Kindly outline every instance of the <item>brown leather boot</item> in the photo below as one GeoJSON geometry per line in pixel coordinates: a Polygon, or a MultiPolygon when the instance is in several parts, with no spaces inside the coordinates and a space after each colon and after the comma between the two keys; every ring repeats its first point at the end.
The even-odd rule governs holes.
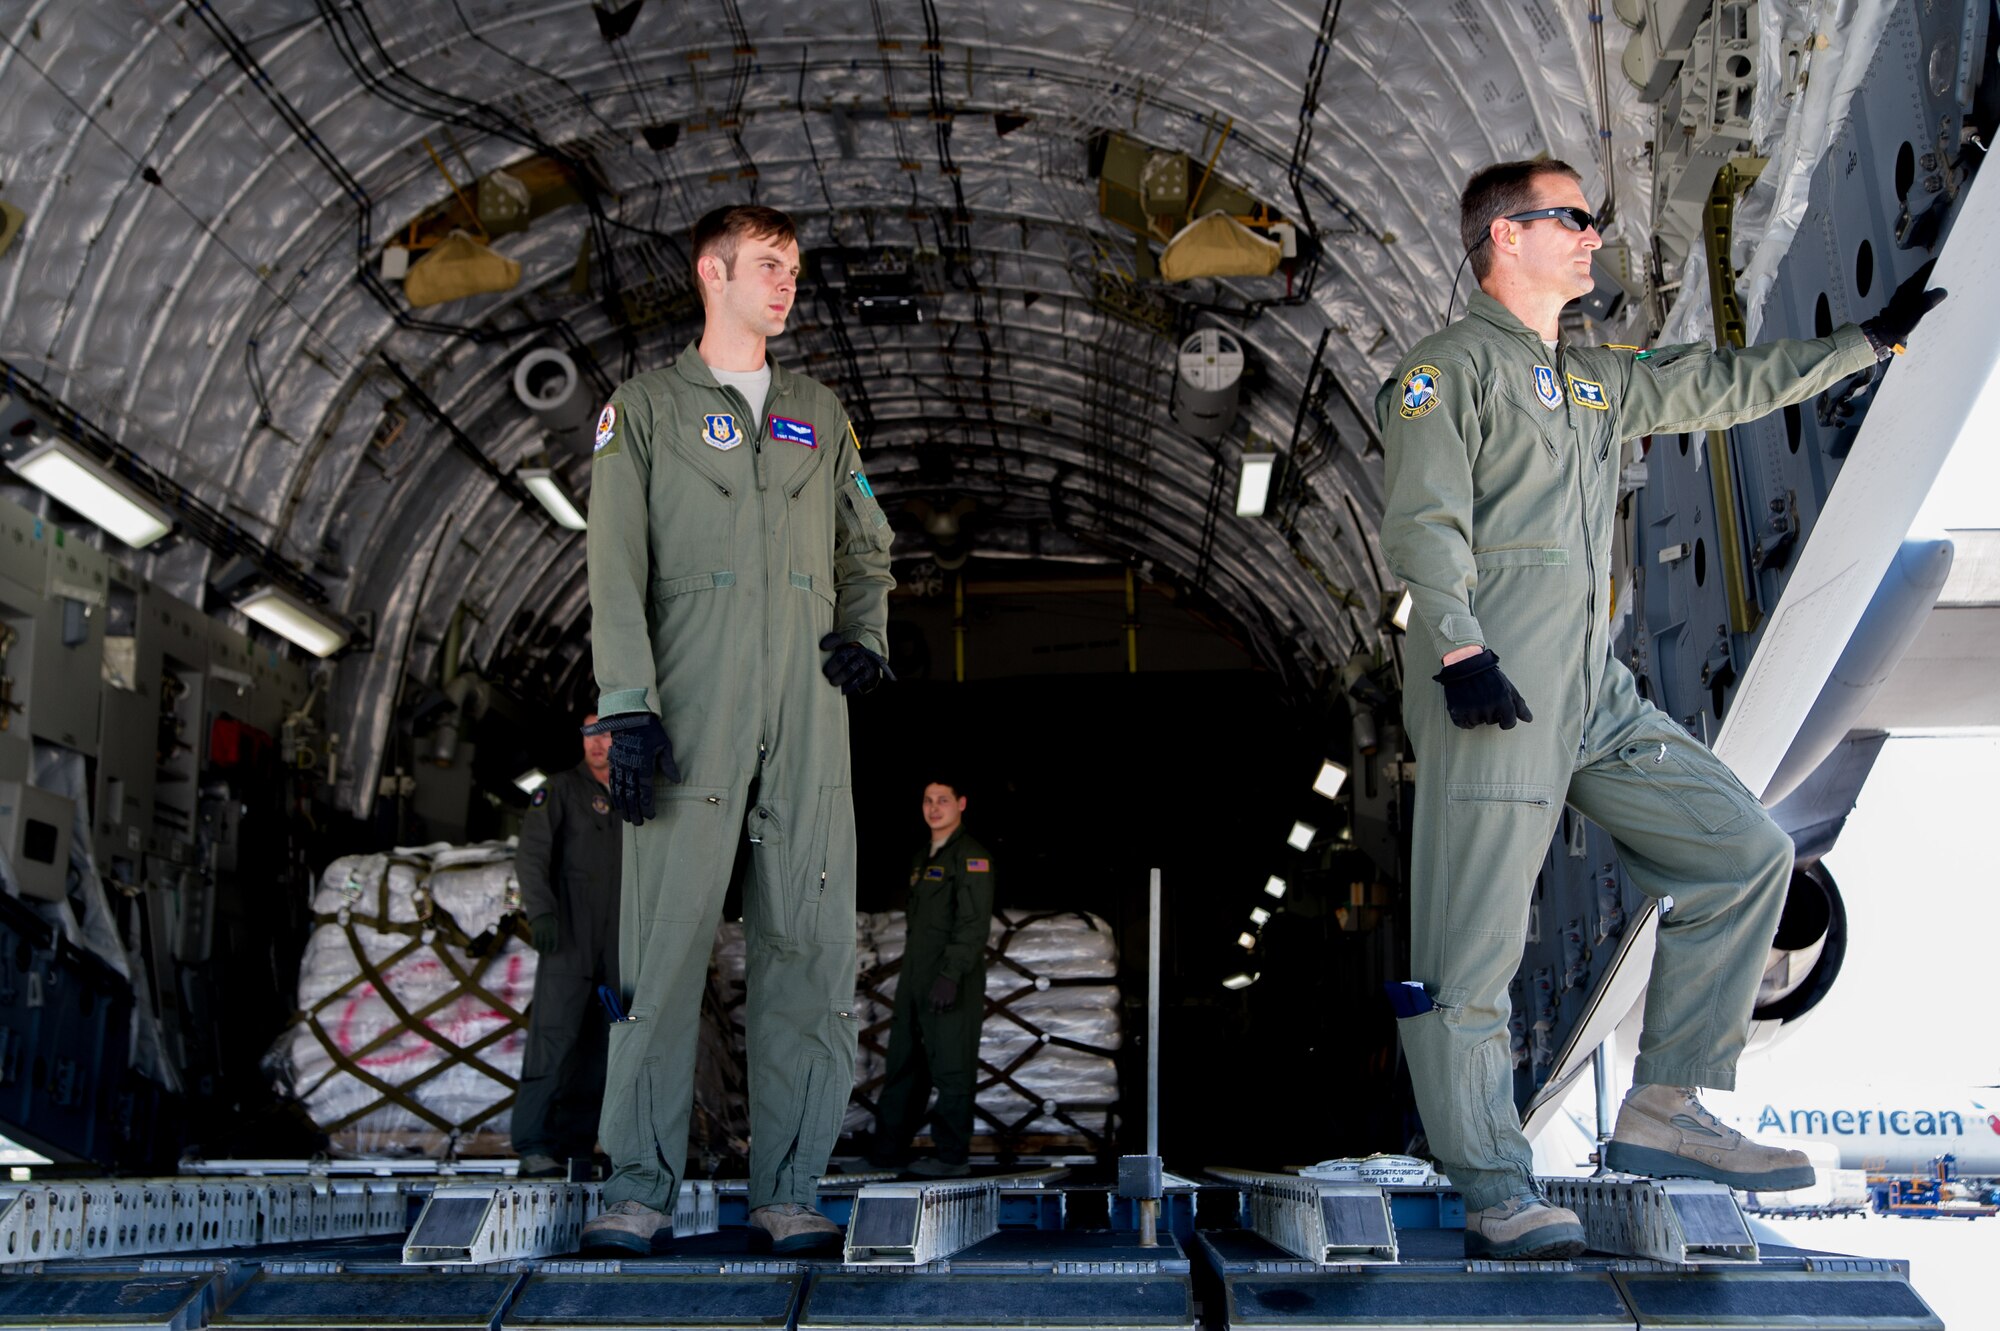
{"type": "Polygon", "coordinates": [[[1582,1253],[1586,1246],[1581,1222],[1574,1212],[1552,1204],[1533,1192],[1519,1194],[1495,1206],[1467,1212],[1464,1243],[1466,1258],[1490,1260],[1568,1260],[1582,1253]]]}
{"type": "Polygon", "coordinates": [[[1701,1105],[1693,1088],[1643,1085],[1634,1087],[1622,1105],[1613,1136],[1605,1152],[1606,1167],[1614,1171],[1660,1177],[1690,1177],[1723,1183],[1733,1188],[1761,1192],[1809,1187],[1815,1180],[1814,1168],[1803,1152],[1755,1143],[1723,1123],[1701,1105]]]}
{"type": "Polygon", "coordinates": [[[579,1246],[582,1250],[611,1249],[642,1255],[650,1255],[656,1242],[671,1239],[673,1232],[671,1217],[633,1200],[614,1203],[583,1225],[579,1246]]]}
{"type": "Polygon", "coordinates": [[[839,1249],[842,1241],[842,1230],[811,1207],[796,1203],[776,1203],[751,1211],[748,1222],[751,1228],[768,1236],[773,1254],[839,1249]]]}

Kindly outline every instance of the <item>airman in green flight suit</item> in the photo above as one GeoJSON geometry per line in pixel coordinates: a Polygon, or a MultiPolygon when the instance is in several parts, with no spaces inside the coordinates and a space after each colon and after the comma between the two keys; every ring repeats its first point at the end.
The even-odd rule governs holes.
{"type": "Polygon", "coordinates": [[[910,1173],[940,1177],[967,1176],[980,1036],[985,1013],[985,956],[994,903],[995,876],[989,851],[963,828],[966,799],[952,781],[931,781],[924,787],[921,809],[931,837],[912,859],[904,944],[871,1162],[888,1165],[901,1161],[926,1111],[933,1086],[938,1096],[930,1117],[935,1153],[909,1164],[910,1173]]]}
{"type": "Polygon", "coordinates": [[[1507,1039],[1508,984],[1520,961],[1533,883],[1565,802],[1609,831],[1636,886],[1674,904],[1660,925],[1633,1090],[1622,1107],[1607,1159],[1614,1170],[1704,1177],[1763,1191],[1805,1186],[1814,1176],[1803,1154],[1753,1144],[1713,1118],[1694,1096],[1699,1087],[1729,1089],[1790,876],[1792,842],[1714,754],[1637,693],[1630,669],[1609,655],[1609,580],[1621,444],[1634,437],[1724,428],[1810,397],[1889,354],[1937,298],[1912,278],[1877,318],[1817,340],[1781,340],[1739,351],[1684,344],[1650,351],[1560,344],[1558,313],[1593,287],[1591,255],[1601,242],[1573,169],[1557,161],[1503,163],[1475,174],[1462,196],[1461,233],[1479,283],[1465,318],[1416,344],[1376,400],[1387,455],[1383,551],[1412,596],[1409,660],[1442,667],[1406,682],[1402,709],[1417,761],[1410,976],[1425,989],[1398,1023],[1429,1144],[1466,1200],[1468,1255],[1498,1258],[1573,1257],[1584,1245],[1576,1216],[1539,1196],[1514,1101],[1507,1039]]]}
{"type": "MultiPolygon", "coordinates": [[[[617,983],[621,832],[608,797],[610,735],[584,737],[584,762],[554,776],[535,794],[521,830],[516,865],[523,907],[538,960],[523,1068],[510,1128],[522,1178],[563,1175],[569,1158],[592,1155],[603,1096],[606,1049],[605,1015],[595,995],[599,985],[617,983]]],[[[586,727],[598,719],[594,712],[584,718],[586,727]]]]}
{"type": "Polygon", "coordinates": [[[867,481],[847,415],[830,390],[767,359],[766,340],[782,333],[795,295],[800,256],[791,219],[773,210],[747,206],[715,210],[696,223],[691,254],[705,307],[704,335],[673,364],[621,384],[598,421],[590,498],[588,560],[600,726],[612,734],[612,798],[626,826],[620,966],[625,1009],[612,1026],[601,1140],[613,1163],[604,1212],[585,1227],[584,1246],[647,1251],[669,1228],[687,1146],[700,997],[732,867],[747,836],[750,868],[745,890],[751,1225],[783,1253],[838,1244],[839,1230],[812,1207],[851,1089],[855,1040],[855,843],[845,693],[871,688],[885,676],[891,531],[867,481]]]}

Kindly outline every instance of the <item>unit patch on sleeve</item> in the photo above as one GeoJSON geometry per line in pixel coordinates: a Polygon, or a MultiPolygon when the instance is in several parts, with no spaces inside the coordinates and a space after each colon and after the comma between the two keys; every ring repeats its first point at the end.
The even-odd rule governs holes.
{"type": "Polygon", "coordinates": [[[966,863],[966,869],[968,873],[985,873],[990,872],[990,861],[985,858],[967,858],[966,863]]]}
{"type": "Polygon", "coordinates": [[[545,785],[536,789],[531,797],[531,804],[535,807],[541,807],[546,804],[548,797],[547,787],[545,785]]]}
{"type": "Polygon", "coordinates": [[[602,410],[596,426],[594,440],[594,453],[604,453],[614,440],[617,421],[617,413],[614,405],[608,404],[602,410]]]}
{"type": "Polygon", "coordinates": [[[812,424],[781,417],[774,416],[770,418],[771,424],[771,436],[774,441],[795,443],[808,448],[817,448],[817,443],[814,428],[812,424]]]}
{"type": "Polygon", "coordinates": [[[1412,369],[1402,381],[1400,415],[1406,419],[1417,419],[1427,414],[1437,405],[1440,373],[1435,366],[1421,365],[1412,369]]]}
{"type": "Polygon", "coordinates": [[[1608,405],[1602,385],[1596,382],[1580,379],[1570,374],[1569,381],[1572,399],[1579,405],[1596,410],[1608,410],[1608,405]]]}
{"type": "Polygon", "coordinates": [[[1548,366],[1534,365],[1533,374],[1536,397],[1546,409],[1554,410],[1561,406],[1562,394],[1554,370],[1548,366]]]}

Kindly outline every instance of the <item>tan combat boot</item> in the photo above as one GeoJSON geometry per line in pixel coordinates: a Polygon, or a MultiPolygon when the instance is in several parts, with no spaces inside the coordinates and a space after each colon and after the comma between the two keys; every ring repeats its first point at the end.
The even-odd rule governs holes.
{"type": "Polygon", "coordinates": [[[1690,1177],[1723,1183],[1738,1190],[1781,1191],[1811,1186],[1816,1172],[1803,1152],[1755,1143],[1723,1123],[1699,1103],[1693,1088],[1642,1085],[1634,1087],[1623,1103],[1605,1157],[1606,1167],[1614,1171],[1660,1177],[1690,1177]]]}
{"type": "Polygon", "coordinates": [[[581,1250],[612,1249],[647,1256],[653,1251],[655,1243],[671,1239],[673,1232],[671,1217],[629,1200],[613,1204],[585,1223],[582,1229],[579,1245],[581,1250]]]}
{"type": "Polygon", "coordinates": [[[759,1208],[749,1213],[749,1227],[769,1237],[772,1253],[796,1253],[840,1248],[843,1231],[811,1207],[796,1203],[777,1203],[759,1208]]]}
{"type": "Polygon", "coordinates": [[[545,1152],[528,1152],[520,1155],[516,1178],[524,1180],[547,1179],[565,1178],[567,1171],[566,1163],[545,1152]]]}
{"type": "Polygon", "coordinates": [[[1579,1219],[1573,1211],[1552,1205],[1536,1193],[1520,1193],[1492,1207],[1467,1211],[1464,1244],[1467,1259],[1500,1260],[1570,1260],[1585,1251],[1584,1233],[1579,1219]]]}

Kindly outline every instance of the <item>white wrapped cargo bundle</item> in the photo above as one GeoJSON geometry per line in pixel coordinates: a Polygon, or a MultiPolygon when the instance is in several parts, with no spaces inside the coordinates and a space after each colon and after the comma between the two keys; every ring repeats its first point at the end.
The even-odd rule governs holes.
{"type": "MultiPolygon", "coordinates": [[[[1058,1140],[1037,1145],[1065,1145],[1094,1150],[1107,1146],[1119,1093],[1115,1055],[1121,1044],[1116,942],[1104,920],[1083,912],[999,911],[989,929],[984,988],[990,1007],[982,1027],[974,1135],[993,1138],[993,1146],[1022,1146],[1026,1137],[1058,1140]]],[[[885,1067],[890,1023],[905,937],[905,918],[900,911],[870,916],[867,931],[878,965],[859,972],[857,1001],[864,1003],[862,1049],[874,1062],[867,1070],[857,1058],[857,1090],[846,1121],[849,1132],[871,1128],[874,1102],[885,1067]]]]}
{"type": "MultiPolygon", "coordinates": [[[[1010,910],[999,913],[990,924],[984,992],[992,1007],[982,1026],[975,1134],[993,1138],[996,1147],[1032,1136],[1092,1150],[1106,1144],[1117,1099],[1116,1053],[1121,1043],[1116,946],[1106,923],[1084,913],[1010,910]]],[[[855,1014],[860,1026],[854,1093],[843,1122],[843,1132],[857,1136],[874,1128],[875,1100],[884,1076],[895,992],[905,940],[905,917],[899,910],[859,916],[855,1014]]],[[[715,957],[717,979],[728,1000],[731,1048],[740,1059],[743,1053],[744,944],[742,924],[725,921],[718,933],[715,957]]],[[[745,1114],[744,1106],[731,1104],[729,1115],[745,1114]]]]}
{"type": "Polygon", "coordinates": [[[337,860],[323,874],[312,901],[318,923],[302,956],[298,998],[300,1016],[275,1045],[268,1064],[342,1153],[468,1154],[502,1152],[525,1045],[525,1014],[532,995],[537,956],[523,941],[498,930],[518,900],[511,844],[491,843],[460,847],[439,845],[337,860]]]}

